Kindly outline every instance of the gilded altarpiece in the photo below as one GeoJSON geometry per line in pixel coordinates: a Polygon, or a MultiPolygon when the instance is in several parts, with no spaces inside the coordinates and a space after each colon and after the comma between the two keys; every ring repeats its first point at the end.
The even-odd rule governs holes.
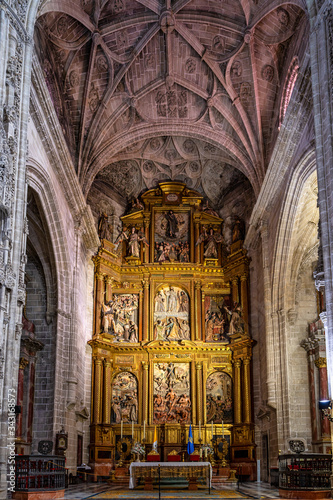
{"type": "Polygon", "coordinates": [[[222,238],[223,220],[209,207],[200,194],[177,182],[168,182],[144,193],[130,212],[122,217],[122,226],[115,244],[103,238],[95,259],[95,300],[93,337],[90,343],[93,353],[90,464],[96,477],[109,475],[111,469],[118,465],[121,456],[125,467],[129,464],[129,450],[133,441],[143,443],[148,453],[151,449],[155,426],[158,434],[158,450],[163,461],[172,450],[185,454],[189,427],[191,423],[196,450],[205,443],[217,442],[215,457],[218,464],[220,442],[224,435],[228,444],[228,456],[230,468],[242,464],[243,473],[255,479],[255,451],[251,401],[251,360],[253,343],[248,327],[248,259],[241,240],[236,239],[228,249],[222,238]]]}

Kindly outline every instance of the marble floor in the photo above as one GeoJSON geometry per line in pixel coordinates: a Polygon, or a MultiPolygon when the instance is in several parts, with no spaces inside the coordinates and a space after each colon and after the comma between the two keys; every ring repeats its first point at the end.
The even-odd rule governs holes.
{"type": "MultiPolygon", "coordinates": [[[[161,490],[160,500],[178,499],[204,500],[213,499],[232,499],[236,500],[251,499],[274,499],[279,498],[278,490],[272,487],[267,483],[255,483],[242,483],[238,488],[232,489],[228,488],[212,489],[210,496],[208,490],[204,489],[194,492],[186,490],[161,490]]],[[[67,489],[63,500],[106,500],[110,499],[121,500],[151,500],[160,498],[158,490],[150,492],[138,489],[132,490],[121,488],[113,487],[105,483],[98,483],[96,484],[90,484],[72,485],[67,489]]]]}

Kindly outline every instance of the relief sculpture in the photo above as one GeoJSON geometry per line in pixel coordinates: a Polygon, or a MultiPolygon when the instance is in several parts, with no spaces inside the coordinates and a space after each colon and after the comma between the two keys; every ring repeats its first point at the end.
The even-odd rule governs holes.
{"type": "Polygon", "coordinates": [[[189,262],[189,217],[188,213],[176,213],[172,210],[171,210],[157,214],[155,220],[155,248],[154,261],[162,263],[175,261],[184,263],[189,262]]]}
{"type": "Polygon", "coordinates": [[[207,378],[206,389],[207,423],[213,422],[216,424],[224,422],[225,423],[232,423],[233,421],[232,383],[231,377],[223,372],[215,372],[207,378]]]}
{"type": "Polygon", "coordinates": [[[112,411],[111,420],[112,423],[129,422],[133,421],[135,423],[137,422],[138,414],[138,405],[137,392],[138,390],[136,377],[131,372],[123,372],[116,376],[112,384],[112,396],[111,407],[112,411]]]}
{"type": "Polygon", "coordinates": [[[154,340],[170,341],[175,340],[190,340],[189,309],[189,298],[187,292],[180,288],[175,286],[164,286],[156,293],[154,304],[154,340]]]}
{"type": "Polygon", "coordinates": [[[190,367],[188,363],[156,363],[154,366],[154,404],[153,408],[154,414],[154,423],[158,424],[167,423],[191,423],[190,379],[190,367]]]}
{"type": "Polygon", "coordinates": [[[112,334],[114,342],[138,342],[138,296],[135,294],[115,294],[112,300],[107,303],[102,305],[102,332],[112,334]]]}

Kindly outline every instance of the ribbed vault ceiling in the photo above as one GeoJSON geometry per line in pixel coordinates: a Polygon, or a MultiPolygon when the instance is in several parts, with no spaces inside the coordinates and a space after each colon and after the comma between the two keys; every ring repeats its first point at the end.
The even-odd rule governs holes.
{"type": "Polygon", "coordinates": [[[104,185],[127,198],[133,196],[163,180],[181,180],[206,195],[214,206],[220,206],[224,196],[241,183],[250,183],[255,194],[259,192],[280,124],[280,106],[289,66],[295,56],[302,57],[302,41],[307,25],[303,3],[299,1],[290,2],[239,0],[87,0],[65,1],[45,1],[40,11],[35,33],[36,48],[49,90],[84,192],[87,196],[92,184],[102,190],[104,185]]]}

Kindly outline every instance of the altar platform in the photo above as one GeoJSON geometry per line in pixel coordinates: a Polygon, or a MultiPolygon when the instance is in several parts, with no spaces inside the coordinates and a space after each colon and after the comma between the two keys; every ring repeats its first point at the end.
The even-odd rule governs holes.
{"type": "MultiPolygon", "coordinates": [[[[182,499],[187,500],[204,500],[231,499],[235,500],[250,499],[280,499],[277,488],[273,488],[267,483],[261,483],[251,482],[240,485],[240,490],[228,488],[222,488],[218,490],[213,488],[209,496],[207,489],[195,491],[179,490],[161,490],[161,500],[182,499]]],[[[158,499],[158,490],[148,491],[138,488],[134,490],[124,489],[118,489],[105,483],[92,484],[72,485],[66,491],[63,500],[122,500],[149,500],[158,499]]]]}

